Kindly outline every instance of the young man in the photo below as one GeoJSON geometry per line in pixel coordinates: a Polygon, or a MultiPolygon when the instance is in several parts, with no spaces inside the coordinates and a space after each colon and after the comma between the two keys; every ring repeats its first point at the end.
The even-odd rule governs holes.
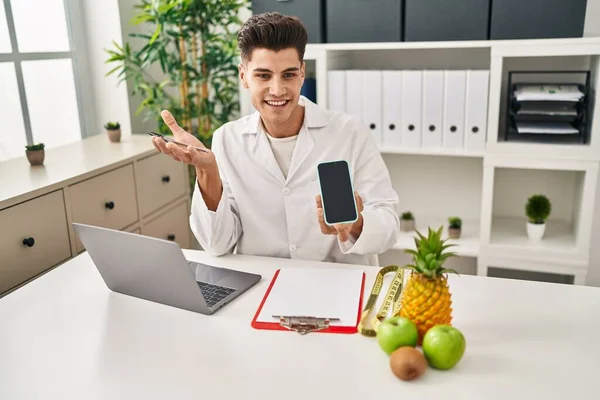
{"type": "Polygon", "coordinates": [[[161,116],[177,140],[189,145],[188,149],[153,138],[156,149],[176,160],[193,165],[197,173],[197,184],[194,189],[190,221],[193,232],[204,249],[214,255],[222,255],[236,249],[237,253],[278,257],[372,265],[373,255],[386,251],[396,243],[399,230],[398,197],[391,185],[388,172],[371,134],[355,119],[344,114],[324,110],[299,94],[305,77],[304,53],[308,34],[299,19],[274,13],[252,16],[239,31],[238,40],[242,61],[239,67],[239,75],[244,87],[250,91],[255,113],[224,125],[214,132],[211,152],[204,153],[190,146],[202,146],[201,142],[181,128],[167,110],[161,116]],[[325,225],[317,178],[317,166],[319,162],[346,160],[350,166],[360,218],[354,223],[332,226],[325,225]]]}

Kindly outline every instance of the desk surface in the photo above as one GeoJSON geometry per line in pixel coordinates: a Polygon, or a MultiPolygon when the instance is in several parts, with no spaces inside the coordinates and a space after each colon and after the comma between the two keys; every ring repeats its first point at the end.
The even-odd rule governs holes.
{"type": "MultiPolygon", "coordinates": [[[[301,336],[293,332],[253,330],[250,322],[275,270],[280,267],[314,266],[314,263],[242,256],[212,257],[203,252],[185,251],[189,259],[263,274],[263,281],[211,317],[112,293],[107,289],[88,256],[84,253],[21,289],[0,300],[0,399],[22,400],[47,399],[165,399],[212,398],[233,399],[250,398],[273,399],[383,399],[395,393],[394,398],[483,399],[597,399],[600,391],[600,289],[471,276],[451,277],[455,326],[462,330],[468,341],[464,359],[452,371],[437,371],[430,368],[418,381],[403,382],[395,378],[390,371],[387,357],[378,347],[375,339],[355,335],[312,334],[301,336]]],[[[365,292],[369,293],[377,269],[366,267],[367,277],[365,292]]]]}

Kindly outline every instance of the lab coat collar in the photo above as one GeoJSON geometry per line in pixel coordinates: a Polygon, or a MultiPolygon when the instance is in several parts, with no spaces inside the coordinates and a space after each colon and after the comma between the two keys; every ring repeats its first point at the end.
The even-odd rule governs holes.
{"type": "MultiPolygon", "coordinates": [[[[304,96],[300,96],[299,104],[305,106],[304,124],[308,128],[318,128],[325,127],[328,121],[328,117],[325,111],[304,96]]],[[[257,134],[260,130],[261,121],[259,112],[255,111],[248,119],[243,130],[240,132],[243,134],[257,134]]]]}
{"type": "MultiPolygon", "coordinates": [[[[304,101],[305,111],[305,115],[304,120],[299,132],[297,142],[295,147],[287,177],[284,176],[274,156],[266,134],[257,135],[253,151],[255,159],[262,163],[263,165],[282,186],[291,180],[301,167],[302,164],[314,147],[314,141],[309,128],[317,128],[326,126],[327,122],[327,116],[325,112],[305,97],[301,97],[300,104],[304,101]]],[[[243,133],[256,134],[262,130],[260,118],[260,114],[255,112],[243,133]]]]}

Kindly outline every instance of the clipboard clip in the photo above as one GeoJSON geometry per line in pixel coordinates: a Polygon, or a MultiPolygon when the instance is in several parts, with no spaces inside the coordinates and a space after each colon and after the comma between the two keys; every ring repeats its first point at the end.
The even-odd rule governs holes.
{"type": "Polygon", "coordinates": [[[272,316],[275,318],[279,318],[279,325],[287,329],[293,330],[302,335],[305,335],[312,332],[323,330],[329,328],[330,321],[339,321],[339,318],[328,318],[305,316],[272,316]]]}

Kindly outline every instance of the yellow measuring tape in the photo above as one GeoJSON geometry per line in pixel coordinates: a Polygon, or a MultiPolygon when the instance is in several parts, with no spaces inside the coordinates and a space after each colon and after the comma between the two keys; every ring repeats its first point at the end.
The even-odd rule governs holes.
{"type": "Polygon", "coordinates": [[[358,330],[362,335],[372,337],[376,336],[377,329],[379,325],[388,315],[389,308],[393,303],[392,316],[397,314],[400,309],[401,301],[401,296],[404,278],[404,269],[396,265],[390,265],[381,268],[377,275],[367,302],[362,312],[360,321],[358,326],[358,330]],[[372,327],[370,328],[365,327],[365,323],[370,313],[375,306],[378,297],[383,286],[384,276],[390,273],[395,273],[394,277],[387,291],[384,301],[379,310],[376,316],[372,319],[371,323],[372,327]]]}

